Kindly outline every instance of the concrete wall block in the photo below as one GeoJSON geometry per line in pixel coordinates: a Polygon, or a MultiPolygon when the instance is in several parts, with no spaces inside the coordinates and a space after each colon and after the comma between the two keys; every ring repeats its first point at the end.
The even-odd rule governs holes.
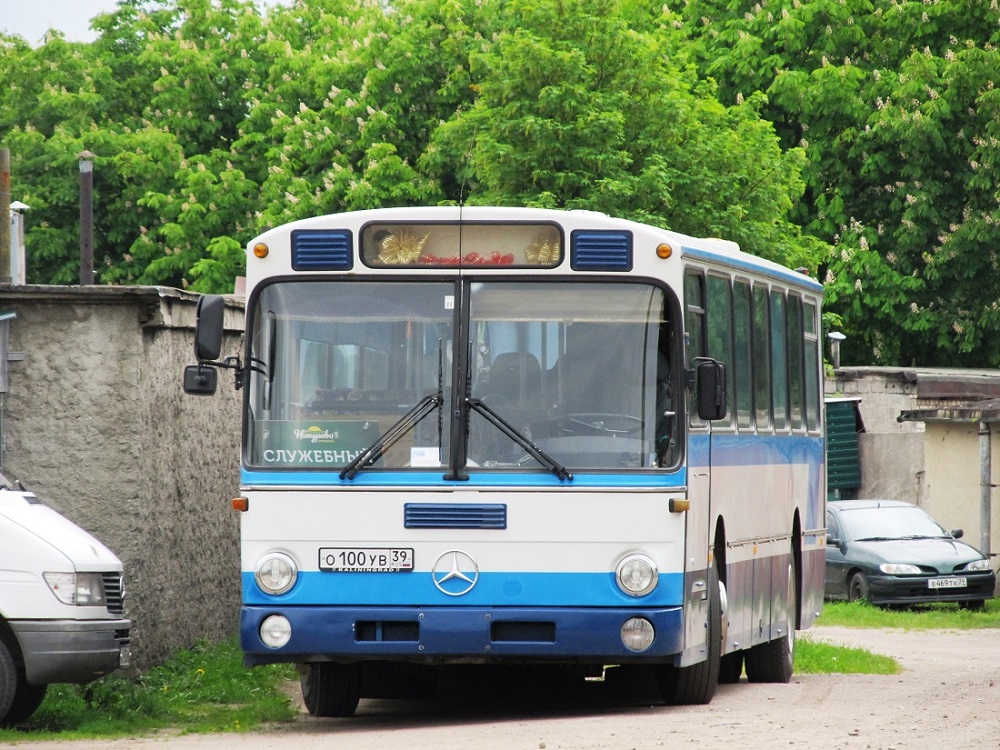
{"type": "MultiPolygon", "coordinates": [[[[154,288],[61,287],[15,287],[0,289],[0,309],[15,311],[17,318],[10,323],[10,350],[26,354],[24,361],[10,363],[9,392],[5,398],[3,467],[47,503],[99,538],[123,559],[127,583],[126,613],[133,621],[133,650],[139,670],[160,663],[178,650],[202,640],[214,642],[236,636],[240,601],[239,519],[229,503],[239,490],[240,401],[230,373],[221,372],[219,392],[213,397],[187,396],[182,389],[183,366],[193,363],[193,320],[197,295],[154,288]]],[[[241,336],[228,333],[224,353],[238,352],[241,336]]]]}

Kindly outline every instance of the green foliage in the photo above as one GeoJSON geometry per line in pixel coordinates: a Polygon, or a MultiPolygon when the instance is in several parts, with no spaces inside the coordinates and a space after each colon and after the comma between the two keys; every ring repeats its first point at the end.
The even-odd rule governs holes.
{"type": "Polygon", "coordinates": [[[793,216],[809,233],[835,247],[822,264],[828,303],[844,320],[843,360],[847,363],[995,367],[1000,363],[1000,249],[1000,194],[994,174],[1000,145],[995,72],[1000,64],[1000,11],[996,2],[968,3],[957,0],[771,0],[763,4],[724,0],[688,0],[683,15],[693,36],[701,73],[718,79],[723,102],[761,91],[768,97],[762,114],[773,123],[786,148],[803,148],[808,156],[802,174],[807,187],[804,200],[793,216]]]}
{"type": "Polygon", "coordinates": [[[698,234],[725,236],[764,256],[815,270],[826,248],[791,221],[804,191],[805,149],[785,148],[762,112],[767,100],[757,95],[723,106],[712,82],[698,76],[679,17],[646,0],[544,0],[537,2],[486,0],[305,0],[262,10],[250,0],[120,0],[116,10],[94,19],[99,38],[92,44],[70,44],[55,32],[34,49],[18,38],[0,38],[0,74],[15,85],[0,91],[0,142],[11,149],[14,195],[31,206],[27,237],[29,282],[74,283],[79,271],[77,154],[86,149],[95,154],[95,256],[98,283],[164,284],[204,291],[229,291],[243,268],[242,248],[256,233],[279,223],[322,213],[395,205],[471,202],[595,209],[698,234]]]}
{"type": "Polygon", "coordinates": [[[69,739],[85,737],[107,738],[151,733],[158,729],[181,727],[187,732],[249,731],[267,723],[289,721],[296,713],[281,685],[295,676],[293,668],[287,665],[248,669],[243,667],[240,650],[235,641],[213,646],[201,644],[180,653],[165,665],[151,669],[135,680],[117,674],[108,676],[86,686],[52,685],[42,705],[30,721],[16,730],[0,730],[0,744],[31,739],[69,739]]]}

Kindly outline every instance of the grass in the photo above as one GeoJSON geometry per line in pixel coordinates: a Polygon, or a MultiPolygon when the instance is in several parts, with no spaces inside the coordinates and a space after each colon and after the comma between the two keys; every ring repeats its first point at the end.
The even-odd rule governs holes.
{"type": "MultiPolygon", "coordinates": [[[[296,674],[290,665],[245,669],[236,641],[214,646],[200,645],[183,652],[164,665],[150,670],[135,680],[115,674],[85,686],[51,685],[45,701],[30,722],[16,730],[0,730],[0,746],[26,740],[62,740],[154,735],[158,732],[202,733],[251,731],[271,723],[290,721],[296,712],[280,686],[296,674]]],[[[957,605],[929,605],[905,609],[886,609],[863,603],[827,603],[815,627],[821,629],[825,625],[863,628],[950,629],[1000,628],[1000,600],[990,600],[982,611],[961,610],[957,605]]],[[[897,674],[900,668],[896,660],[861,649],[827,644],[804,637],[796,640],[795,667],[796,673],[897,674]]]]}
{"type": "Polygon", "coordinates": [[[800,674],[882,674],[887,675],[900,673],[901,668],[897,661],[890,657],[872,653],[864,649],[829,644],[807,638],[796,638],[794,672],[800,674]]]}
{"type": "Polygon", "coordinates": [[[827,602],[817,623],[819,627],[826,625],[865,628],[938,629],[964,629],[1000,628],[1000,599],[987,600],[983,609],[976,611],[962,609],[956,604],[930,604],[904,608],[887,608],[874,606],[865,602],[827,602]]]}
{"type": "MultiPolygon", "coordinates": [[[[957,604],[932,604],[903,608],[890,608],[878,607],[865,602],[827,602],[816,625],[819,630],[825,625],[858,628],[897,628],[906,630],[927,629],[960,630],[1000,627],[1000,600],[989,600],[981,611],[962,610],[957,604]]],[[[832,645],[812,640],[807,637],[796,640],[795,669],[796,673],[897,674],[901,669],[894,659],[862,649],[832,645]]]]}
{"type": "Polygon", "coordinates": [[[289,699],[278,687],[282,682],[295,676],[294,668],[288,665],[246,669],[238,645],[235,641],[217,646],[200,645],[179,654],[167,664],[151,669],[135,680],[113,674],[87,686],[51,685],[46,699],[33,717],[18,729],[0,730],[0,745],[20,740],[85,739],[155,734],[164,730],[186,733],[237,732],[253,730],[272,722],[289,721],[296,714],[289,699]]]}

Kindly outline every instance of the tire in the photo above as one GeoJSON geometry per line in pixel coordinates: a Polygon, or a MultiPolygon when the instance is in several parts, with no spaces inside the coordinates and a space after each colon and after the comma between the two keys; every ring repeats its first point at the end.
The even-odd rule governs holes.
{"type": "Polygon", "coordinates": [[[976,600],[959,602],[960,609],[974,611],[982,611],[985,606],[985,600],[979,599],[981,600],[976,600]]]}
{"type": "Polygon", "coordinates": [[[667,704],[680,705],[709,704],[713,698],[719,681],[722,643],[721,637],[722,631],[721,598],[717,575],[713,567],[709,576],[708,585],[709,602],[706,629],[707,658],[702,662],[686,667],[675,667],[666,665],[656,666],[656,679],[661,695],[667,704]]]}
{"type": "Polygon", "coordinates": [[[4,726],[17,692],[18,680],[18,673],[16,664],[13,654],[2,638],[0,638],[0,723],[4,726]]]}
{"type": "Polygon", "coordinates": [[[300,666],[300,683],[304,702],[310,714],[317,717],[348,717],[353,715],[359,702],[360,694],[360,664],[310,663],[300,666]]]}
{"type": "Polygon", "coordinates": [[[719,684],[735,684],[739,682],[744,670],[744,652],[741,650],[726,654],[721,657],[719,680],[719,684]]]}
{"type": "Polygon", "coordinates": [[[745,665],[748,681],[754,683],[789,683],[794,670],[794,655],[796,614],[798,605],[796,568],[793,555],[788,567],[787,596],[788,624],[786,634],[779,638],[754,646],[746,652],[745,665]]]}
{"type": "Polygon", "coordinates": [[[29,719],[39,708],[47,694],[48,685],[31,685],[22,679],[19,683],[15,692],[13,701],[5,717],[0,722],[0,727],[12,728],[29,719]]]}
{"type": "Polygon", "coordinates": [[[869,586],[865,574],[859,571],[854,573],[851,577],[848,584],[848,601],[852,602],[859,601],[870,601],[869,586]]]}

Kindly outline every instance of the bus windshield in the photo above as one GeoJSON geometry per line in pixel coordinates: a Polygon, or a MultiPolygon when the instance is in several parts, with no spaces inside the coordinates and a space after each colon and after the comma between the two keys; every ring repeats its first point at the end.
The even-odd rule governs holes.
{"type": "Polygon", "coordinates": [[[461,441],[467,471],[538,471],[554,464],[571,471],[670,468],[678,459],[674,400],[677,336],[672,325],[667,291],[650,283],[567,282],[464,280],[393,281],[383,278],[376,281],[350,280],[280,281],[264,287],[250,309],[249,375],[246,458],[248,465],[261,468],[342,470],[361,456],[364,471],[443,468],[453,461],[452,441],[461,441]],[[542,462],[531,446],[552,460],[542,462]],[[457,408],[464,419],[449,418],[457,408]]]}

